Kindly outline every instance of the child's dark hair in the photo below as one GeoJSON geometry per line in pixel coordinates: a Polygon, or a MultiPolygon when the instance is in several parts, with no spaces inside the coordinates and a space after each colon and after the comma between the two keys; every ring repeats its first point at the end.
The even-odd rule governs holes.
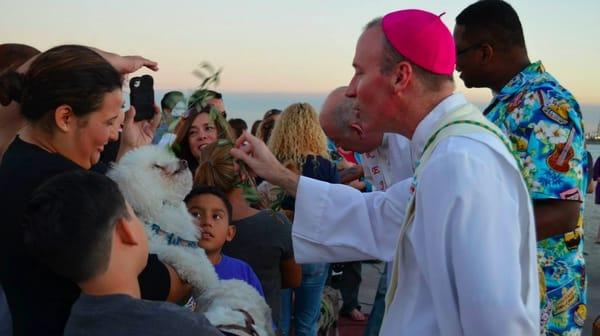
{"type": "Polygon", "coordinates": [[[186,196],[184,200],[186,203],[193,198],[197,196],[208,194],[213,195],[217,197],[222,200],[227,210],[228,216],[228,221],[231,226],[232,218],[232,205],[225,194],[222,190],[216,187],[212,186],[205,186],[201,185],[193,188],[191,192],[186,196]]]}
{"type": "Polygon", "coordinates": [[[112,233],[118,218],[130,218],[124,198],[116,183],[104,175],[88,171],[75,171],[61,174],[50,179],[34,192],[25,210],[24,238],[26,247],[30,253],[56,273],[78,283],[85,281],[105,271],[108,266],[112,241],[112,233]]]}

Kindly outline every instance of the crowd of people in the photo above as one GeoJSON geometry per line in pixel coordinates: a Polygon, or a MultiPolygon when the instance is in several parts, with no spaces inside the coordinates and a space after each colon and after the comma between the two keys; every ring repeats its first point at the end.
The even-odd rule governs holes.
{"type": "Polygon", "coordinates": [[[5,218],[0,226],[0,279],[4,295],[0,305],[0,333],[19,335],[208,335],[229,334],[199,314],[189,286],[171,266],[149,252],[144,226],[106,172],[130,150],[150,144],[169,148],[191,171],[195,185],[184,201],[201,233],[196,244],[204,250],[220,279],[244,280],[264,298],[271,310],[273,333],[280,335],[316,335],[327,331],[323,321],[323,294],[327,285],[341,289],[343,303],[340,313],[358,321],[366,319],[357,300],[362,262],[377,260],[385,263],[365,335],[579,335],[587,317],[583,227],[584,198],[593,164],[585,151],[582,115],[575,97],[537,62],[529,60],[521,23],[515,10],[503,0],[481,0],[465,8],[457,17],[453,34],[436,14],[416,9],[395,11],[368,22],[358,40],[352,65],[356,71],[348,84],[331,90],[319,112],[312,105],[300,102],[268,110],[250,129],[244,119],[227,119],[224,94],[203,87],[188,97],[177,91],[165,93],[150,120],[134,121],[135,108],[122,112],[123,76],[145,67],[157,71],[157,63],[139,56],[123,56],[85,46],[62,45],[43,52],[20,44],[0,45],[0,188],[3,192],[0,210],[5,218]],[[467,87],[490,88],[495,95],[483,112],[455,90],[454,70],[467,87]]]}

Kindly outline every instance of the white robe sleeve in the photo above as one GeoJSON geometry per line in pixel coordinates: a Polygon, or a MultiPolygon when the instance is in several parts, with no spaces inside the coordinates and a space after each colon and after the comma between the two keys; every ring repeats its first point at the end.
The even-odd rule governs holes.
{"type": "Polygon", "coordinates": [[[532,306],[531,291],[537,280],[531,278],[532,258],[535,253],[535,243],[531,236],[529,218],[522,218],[528,212],[522,206],[529,204],[526,190],[515,189],[515,182],[520,178],[514,168],[496,154],[489,157],[476,157],[467,154],[461,155],[455,152],[450,155],[442,155],[430,160],[421,177],[417,194],[415,219],[419,218],[410,233],[416,257],[431,294],[441,335],[445,335],[449,331],[461,330],[463,335],[535,335],[538,329],[535,324],[540,316],[531,316],[532,306]],[[458,311],[458,315],[453,318],[447,313],[458,311]]]}
{"type": "Polygon", "coordinates": [[[385,192],[362,193],[351,187],[339,184],[331,184],[302,176],[299,181],[295,206],[295,215],[292,232],[294,250],[296,261],[300,263],[321,262],[338,262],[375,259],[389,261],[394,256],[398,240],[399,230],[402,223],[408,198],[411,179],[407,179],[394,185],[385,192]]]}

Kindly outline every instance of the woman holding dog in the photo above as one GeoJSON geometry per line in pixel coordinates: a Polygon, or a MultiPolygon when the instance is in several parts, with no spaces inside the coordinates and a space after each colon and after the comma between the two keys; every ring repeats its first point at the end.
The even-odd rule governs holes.
{"type": "MultiPolygon", "coordinates": [[[[12,315],[14,335],[62,335],[72,305],[79,295],[79,288],[73,283],[58,276],[37,262],[25,249],[22,225],[24,208],[33,191],[50,178],[66,171],[94,169],[106,144],[111,140],[116,140],[124,123],[118,158],[130,149],[150,142],[160,118],[158,112],[153,120],[134,123],[135,109],[130,109],[125,115],[122,111],[122,75],[146,67],[157,70],[157,64],[138,56],[123,57],[81,46],[68,45],[53,48],[32,59],[17,70],[0,75],[0,114],[8,108],[18,108],[28,124],[10,145],[0,166],[0,188],[2,192],[0,210],[4,217],[0,230],[0,280],[3,285],[12,315]]],[[[139,279],[143,298],[158,300],[179,299],[189,290],[179,279],[173,269],[163,264],[154,256],[150,256],[146,268],[139,279]]]]}
{"type": "MultiPolygon", "coordinates": [[[[284,166],[289,167],[305,176],[325,181],[331,183],[341,183],[335,166],[329,159],[326,136],[320,126],[316,112],[310,104],[304,103],[295,103],[286,108],[275,125],[268,143],[270,150],[284,166]]],[[[322,263],[316,264],[302,264],[302,281],[300,287],[293,289],[295,300],[293,304],[290,291],[285,292],[282,296],[282,325],[289,326],[292,308],[294,305],[294,315],[295,335],[316,335],[322,294],[329,271],[329,265],[322,263]]],[[[283,200],[281,208],[293,213],[295,199],[287,195],[283,200]]],[[[289,331],[284,326],[284,332],[289,331]]]]}

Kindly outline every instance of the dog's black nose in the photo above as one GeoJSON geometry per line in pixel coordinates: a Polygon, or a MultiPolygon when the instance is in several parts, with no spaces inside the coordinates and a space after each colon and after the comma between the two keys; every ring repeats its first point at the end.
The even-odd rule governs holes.
{"type": "Polygon", "coordinates": [[[186,169],[188,168],[188,164],[186,160],[180,160],[180,166],[182,169],[186,169]]]}

